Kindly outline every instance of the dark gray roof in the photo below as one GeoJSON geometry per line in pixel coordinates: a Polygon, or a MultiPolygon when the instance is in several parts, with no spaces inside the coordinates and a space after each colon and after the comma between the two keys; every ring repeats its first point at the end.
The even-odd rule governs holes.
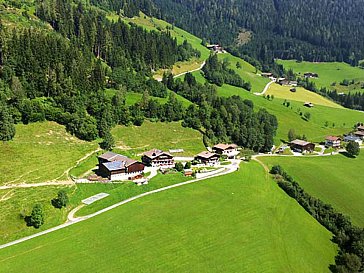
{"type": "Polygon", "coordinates": [[[125,168],[125,162],[119,161],[116,161],[112,162],[107,162],[102,164],[110,171],[115,171],[120,170],[125,168]]]}
{"type": "Polygon", "coordinates": [[[349,136],[345,136],[344,139],[346,141],[354,141],[361,140],[359,137],[351,135],[347,135],[349,136]]]}
{"type": "Polygon", "coordinates": [[[99,158],[104,159],[109,161],[113,161],[111,160],[118,155],[118,154],[108,151],[110,152],[107,152],[99,156],[99,158]]]}

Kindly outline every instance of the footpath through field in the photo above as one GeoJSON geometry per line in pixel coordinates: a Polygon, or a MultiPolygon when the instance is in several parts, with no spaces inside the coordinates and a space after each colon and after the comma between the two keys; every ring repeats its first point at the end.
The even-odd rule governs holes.
{"type": "Polygon", "coordinates": [[[168,190],[190,184],[195,183],[207,179],[224,175],[231,173],[238,170],[241,162],[240,160],[233,160],[232,164],[224,166],[221,172],[213,174],[213,175],[176,184],[162,188],[147,192],[141,194],[127,199],[101,210],[97,212],[86,216],[80,217],[74,217],[77,211],[83,207],[83,205],[78,206],[69,213],[68,217],[68,221],[65,223],[50,229],[37,233],[33,235],[29,236],[1,245],[0,246],[0,250],[23,242],[46,234],[59,230],[79,222],[84,221],[111,210],[120,206],[124,205],[133,201],[144,197],[150,195],[168,190]]]}

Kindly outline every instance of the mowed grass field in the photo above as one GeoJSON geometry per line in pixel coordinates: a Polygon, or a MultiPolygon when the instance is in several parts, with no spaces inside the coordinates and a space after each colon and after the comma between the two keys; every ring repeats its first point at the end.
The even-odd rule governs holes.
{"type": "Polygon", "coordinates": [[[87,154],[97,149],[98,145],[97,142],[88,142],[82,141],[67,133],[64,127],[53,122],[45,122],[41,123],[34,123],[26,125],[16,125],[16,134],[14,140],[7,142],[0,142],[0,152],[1,156],[0,165],[0,185],[4,184],[21,183],[33,183],[67,179],[65,171],[75,165],[77,161],[87,154]]]}
{"type": "Polygon", "coordinates": [[[304,102],[310,102],[316,105],[320,105],[325,106],[337,108],[345,108],[340,105],[316,93],[307,90],[301,87],[296,87],[296,92],[291,92],[290,90],[294,87],[286,86],[282,86],[278,84],[271,84],[269,88],[265,94],[268,95],[274,95],[274,97],[284,99],[297,101],[304,102]]]}
{"type": "MultiPolygon", "coordinates": [[[[326,106],[318,105],[312,108],[303,107],[303,102],[288,100],[290,103],[290,108],[283,105],[284,99],[274,98],[274,100],[270,101],[261,96],[257,96],[242,89],[227,85],[223,86],[218,88],[218,93],[220,96],[229,97],[235,95],[251,100],[258,109],[263,108],[277,117],[279,124],[275,140],[275,144],[279,144],[281,140],[287,140],[287,135],[290,128],[295,129],[296,134],[302,135],[305,134],[310,141],[320,142],[324,140],[327,135],[341,135],[349,132],[353,130],[353,126],[358,122],[363,122],[364,118],[364,113],[358,111],[342,108],[335,108],[326,106]],[[300,115],[300,112],[304,113],[308,112],[311,113],[311,117],[309,121],[304,120],[300,115]],[[326,127],[326,121],[329,125],[326,127]]],[[[197,76],[197,80],[199,80],[201,76],[197,76]]]]}
{"type": "Polygon", "coordinates": [[[362,175],[361,169],[364,163],[364,155],[360,155],[357,159],[348,158],[342,155],[312,158],[270,157],[260,159],[270,167],[276,164],[281,165],[290,175],[294,177],[301,186],[310,194],[330,204],[339,211],[350,217],[355,225],[364,227],[364,181],[362,175]]]}
{"type": "Polygon", "coordinates": [[[303,210],[298,204],[279,189],[258,163],[252,162],[242,166],[239,172],[148,196],[81,223],[0,251],[0,272],[107,272],[329,272],[328,266],[334,262],[336,247],[330,240],[332,235],[303,210]]]}
{"type": "Polygon", "coordinates": [[[180,122],[176,122],[166,123],[145,121],[141,127],[133,126],[126,127],[124,126],[118,126],[112,129],[112,134],[115,138],[116,146],[118,149],[131,151],[137,154],[156,148],[168,151],[171,149],[183,149],[184,153],[174,155],[185,155],[192,156],[207,149],[204,147],[201,133],[192,129],[182,127],[180,122]]]}
{"type": "MultiPolygon", "coordinates": [[[[302,78],[304,73],[309,72],[313,72],[318,74],[320,78],[314,79],[309,79],[316,83],[317,87],[326,87],[332,89],[338,89],[338,91],[348,91],[349,88],[342,87],[338,84],[345,79],[350,80],[360,81],[364,81],[364,69],[357,67],[353,67],[346,63],[334,62],[326,63],[298,62],[295,60],[277,60],[277,63],[281,64],[287,69],[292,69],[296,73],[301,74],[302,78]],[[331,85],[336,82],[336,87],[331,85]]],[[[360,88],[360,86],[356,87],[360,88]]]]}

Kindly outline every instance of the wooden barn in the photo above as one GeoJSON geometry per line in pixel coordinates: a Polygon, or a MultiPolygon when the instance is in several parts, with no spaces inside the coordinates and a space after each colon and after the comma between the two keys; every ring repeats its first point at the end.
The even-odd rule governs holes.
{"type": "Polygon", "coordinates": [[[142,175],[145,167],[142,163],[122,155],[111,152],[108,152],[98,157],[99,165],[99,174],[102,176],[107,178],[112,181],[119,181],[133,179],[142,175]]]}

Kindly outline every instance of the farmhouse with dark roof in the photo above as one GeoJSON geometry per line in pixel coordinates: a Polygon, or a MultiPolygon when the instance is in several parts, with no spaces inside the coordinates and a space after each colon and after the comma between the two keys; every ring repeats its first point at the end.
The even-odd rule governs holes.
{"type": "Polygon", "coordinates": [[[143,173],[145,166],[141,163],[135,160],[129,158],[125,156],[111,152],[108,152],[98,157],[99,165],[99,174],[104,177],[108,177],[107,178],[112,181],[119,180],[127,180],[135,178],[139,176],[143,173]]]}

